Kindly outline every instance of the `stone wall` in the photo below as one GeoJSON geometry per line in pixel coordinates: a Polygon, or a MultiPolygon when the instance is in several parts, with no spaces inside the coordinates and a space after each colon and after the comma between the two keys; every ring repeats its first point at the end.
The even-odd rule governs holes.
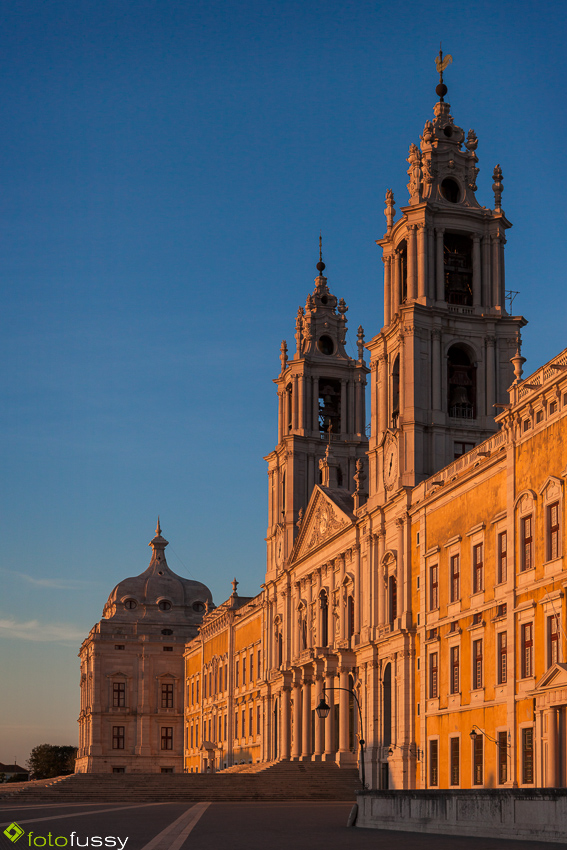
{"type": "Polygon", "coordinates": [[[358,806],[357,827],[430,833],[510,838],[539,841],[562,842],[567,841],[567,789],[508,789],[503,790],[407,791],[368,791],[357,794],[358,806]]]}

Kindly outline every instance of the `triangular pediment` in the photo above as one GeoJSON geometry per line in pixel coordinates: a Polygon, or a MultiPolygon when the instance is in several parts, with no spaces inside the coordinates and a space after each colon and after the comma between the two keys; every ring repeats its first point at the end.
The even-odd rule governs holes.
{"type": "Polygon", "coordinates": [[[536,684],[535,691],[548,689],[563,688],[567,687],[567,664],[556,662],[551,666],[536,684]]]}
{"type": "Polygon", "coordinates": [[[290,564],[303,558],[306,554],[322,545],[346,528],[352,525],[356,518],[352,512],[353,504],[352,496],[345,490],[325,488],[317,484],[314,489],[290,557],[290,564]]]}

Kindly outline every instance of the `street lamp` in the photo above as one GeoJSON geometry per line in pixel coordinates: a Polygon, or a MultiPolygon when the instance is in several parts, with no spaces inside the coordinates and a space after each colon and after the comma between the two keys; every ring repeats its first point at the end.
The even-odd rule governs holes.
{"type": "MultiPolygon", "coordinates": [[[[364,744],[365,745],[362,735],[363,726],[362,721],[362,715],[360,703],[356,694],[354,691],[346,688],[337,687],[333,690],[343,690],[350,694],[355,699],[358,708],[360,724],[360,734],[359,738],[360,752],[361,776],[363,788],[366,788],[365,777],[364,744]]],[[[325,687],[323,690],[320,702],[316,708],[316,711],[320,719],[326,719],[331,711],[331,706],[325,701],[325,687]]]]}

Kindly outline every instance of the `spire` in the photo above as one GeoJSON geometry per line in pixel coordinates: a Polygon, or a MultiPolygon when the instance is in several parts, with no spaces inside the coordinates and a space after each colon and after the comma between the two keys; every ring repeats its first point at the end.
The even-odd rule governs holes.
{"type": "Polygon", "coordinates": [[[152,547],[155,554],[158,549],[163,553],[164,549],[168,545],[168,541],[162,536],[162,531],[161,529],[159,515],[158,520],[154,538],[152,539],[148,545],[152,547]]]}
{"type": "Polygon", "coordinates": [[[319,245],[319,261],[316,267],[319,272],[319,276],[323,277],[323,272],[326,266],[322,259],[322,234],[320,230],[319,245]]]}

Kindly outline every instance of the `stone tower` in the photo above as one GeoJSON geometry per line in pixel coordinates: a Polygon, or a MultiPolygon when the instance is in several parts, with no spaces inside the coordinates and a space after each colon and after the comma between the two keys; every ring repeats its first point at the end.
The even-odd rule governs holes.
{"type": "Polygon", "coordinates": [[[281,372],[274,381],[278,394],[278,444],[267,457],[269,482],[269,504],[267,542],[267,580],[274,578],[283,567],[291,551],[301,514],[305,510],[314,486],[322,481],[321,474],[325,472],[324,456],[328,445],[332,447],[333,475],[337,485],[353,493],[357,459],[365,459],[368,447],[365,424],[365,388],[368,369],[363,360],[364,342],[363,328],[359,326],[357,339],[358,359],[353,359],[345,351],[347,306],[343,299],[338,300],[329,290],[320,251],[314,291],[308,295],[305,308],[298,308],[295,337],[296,349],[293,358],[289,359],[286,342],[281,342],[281,372]]]}
{"type": "Polygon", "coordinates": [[[494,209],[481,206],[477,199],[477,137],[472,129],[466,134],[452,119],[441,72],[433,120],[426,121],[419,148],[411,143],[408,159],[409,199],[396,222],[393,191],[386,192],[386,234],[376,242],[383,250],[384,276],[384,328],[367,346],[371,353],[372,385],[372,433],[369,453],[371,501],[381,505],[401,486],[412,487],[496,431],[495,404],[504,403],[515,373],[510,362],[520,343],[520,328],[527,322],[522,317],[509,315],[505,306],[504,245],[506,232],[511,226],[501,206],[502,172],[498,164],[493,173],[494,209]]]}

